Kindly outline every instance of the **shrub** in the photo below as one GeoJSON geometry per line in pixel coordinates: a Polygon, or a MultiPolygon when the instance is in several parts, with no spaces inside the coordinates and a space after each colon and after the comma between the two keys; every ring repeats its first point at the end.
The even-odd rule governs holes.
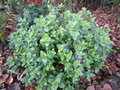
{"type": "Polygon", "coordinates": [[[9,7],[8,8],[15,13],[16,13],[19,14],[17,13],[22,13],[24,8],[24,6],[25,8],[27,4],[26,0],[7,0],[7,4],[9,7]]]}
{"type": "Polygon", "coordinates": [[[95,24],[95,20],[94,18],[89,11],[84,8],[82,10],[77,13],[72,13],[68,10],[63,13],[59,13],[54,9],[51,10],[47,16],[40,15],[40,17],[35,19],[35,25],[32,25],[29,29],[29,30],[23,26],[25,21],[26,20],[20,20],[22,21],[21,26],[17,31],[13,33],[9,36],[10,40],[10,47],[13,49],[14,53],[13,52],[14,58],[10,58],[7,62],[7,64],[11,69],[12,70],[17,72],[21,70],[17,69],[20,67],[24,67],[25,69],[23,73],[24,77],[20,80],[24,83],[28,84],[37,83],[37,87],[35,87],[39,90],[42,90],[42,88],[46,87],[50,90],[57,90],[57,88],[62,88],[65,90],[73,90],[73,88],[77,85],[77,81],[78,81],[80,77],[85,77],[89,80],[93,77],[95,73],[99,71],[103,66],[104,65],[103,60],[107,57],[108,53],[111,48],[109,45],[111,42],[109,39],[108,33],[109,29],[106,29],[102,27],[96,27],[95,24]]]}
{"type": "Polygon", "coordinates": [[[10,10],[17,14],[17,16],[15,20],[18,21],[20,17],[21,18],[27,19],[26,20],[26,24],[30,26],[31,24],[32,26],[35,17],[39,17],[39,15],[46,15],[48,13],[48,9],[46,0],[43,1],[43,2],[40,0],[39,3],[33,4],[32,4],[31,0],[9,0],[8,2],[8,6],[10,10]],[[27,2],[28,1],[30,2],[27,2]]]}
{"type": "Polygon", "coordinates": [[[60,4],[60,3],[64,4],[64,5],[63,9],[66,10],[74,11],[73,10],[75,9],[76,3],[77,0],[48,0],[48,4],[56,6],[60,4]]]}
{"type": "Polygon", "coordinates": [[[20,17],[24,17],[22,18],[26,19],[26,24],[31,25],[33,24],[34,20],[34,18],[39,17],[41,15],[47,15],[48,11],[47,2],[42,2],[42,3],[34,5],[31,5],[25,8],[24,9],[24,13],[19,14],[22,16],[20,17]]]}

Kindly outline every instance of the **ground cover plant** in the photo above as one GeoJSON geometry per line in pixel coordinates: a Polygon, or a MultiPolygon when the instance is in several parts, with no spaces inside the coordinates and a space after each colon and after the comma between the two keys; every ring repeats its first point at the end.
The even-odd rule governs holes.
{"type": "Polygon", "coordinates": [[[23,76],[21,80],[21,81],[27,85],[34,83],[38,84],[37,85],[36,89],[41,90],[44,88],[48,88],[48,90],[56,90],[59,88],[61,88],[65,90],[73,90],[75,86],[77,86],[80,77],[86,77],[90,81],[94,74],[100,70],[104,65],[103,61],[107,56],[111,48],[110,46],[111,42],[108,35],[109,29],[101,27],[96,27],[95,19],[89,11],[84,8],[80,11],[77,13],[72,13],[68,10],[63,13],[59,13],[57,9],[51,9],[50,7],[50,11],[49,14],[45,16],[41,15],[40,16],[40,17],[35,19],[34,22],[35,24],[30,27],[29,29],[25,27],[25,19],[20,19],[20,26],[18,30],[17,28],[17,31],[13,33],[9,36],[10,40],[10,48],[13,50],[14,54],[13,52],[14,57],[9,58],[8,62],[7,60],[7,65],[9,65],[10,69],[16,72],[17,72],[21,71],[17,68],[22,67],[26,68],[22,74],[23,76]]]}

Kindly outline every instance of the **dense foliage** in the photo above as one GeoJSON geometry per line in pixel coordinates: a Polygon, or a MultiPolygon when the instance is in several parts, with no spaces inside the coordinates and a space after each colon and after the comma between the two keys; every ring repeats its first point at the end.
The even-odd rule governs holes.
{"type": "Polygon", "coordinates": [[[7,4],[9,9],[15,13],[22,13],[24,8],[24,6],[25,8],[27,4],[26,0],[7,0],[7,4]]]}
{"type": "Polygon", "coordinates": [[[111,3],[116,4],[120,4],[120,1],[118,0],[79,0],[82,2],[88,3],[101,2],[101,4],[110,4],[111,3]]]}
{"type": "Polygon", "coordinates": [[[8,14],[4,12],[4,7],[3,9],[4,6],[2,2],[0,2],[0,43],[3,43],[5,39],[5,34],[4,36],[5,31],[4,33],[4,27],[6,22],[9,17],[9,15],[8,14]]]}
{"type": "Polygon", "coordinates": [[[23,18],[26,19],[26,25],[30,25],[28,26],[32,25],[35,17],[39,17],[39,15],[46,15],[48,12],[47,4],[46,0],[44,0],[42,3],[42,0],[40,0],[38,3],[34,2],[37,4],[33,4],[32,1],[34,0],[9,0],[8,3],[9,9],[15,13],[17,14],[16,21],[20,20],[19,19],[19,18],[23,18]]]}
{"type": "Polygon", "coordinates": [[[39,17],[41,15],[46,15],[48,12],[47,2],[42,2],[42,3],[34,5],[30,5],[30,6],[24,9],[24,13],[20,16],[22,17],[25,19],[26,19],[26,24],[28,24],[32,25],[34,21],[35,17],[39,17]],[[22,16],[22,15],[23,15],[24,16],[22,16]]]}
{"type": "Polygon", "coordinates": [[[25,69],[23,73],[24,77],[20,80],[27,85],[36,82],[38,86],[36,88],[39,90],[41,90],[46,87],[50,90],[56,90],[59,86],[59,88],[63,88],[66,90],[73,90],[74,86],[76,86],[79,79],[79,77],[87,77],[89,81],[91,79],[90,78],[94,76],[94,73],[99,71],[103,66],[103,59],[105,59],[110,49],[109,45],[111,42],[109,39],[108,33],[109,29],[106,29],[102,27],[95,27],[95,22],[94,18],[89,11],[87,11],[84,7],[82,10],[77,13],[72,13],[68,10],[63,13],[58,13],[57,9],[52,9],[48,15],[46,16],[40,15],[40,18],[36,18],[34,22],[35,22],[35,25],[32,25],[29,29],[25,28],[25,23],[23,23],[27,21],[21,19],[21,26],[17,31],[13,33],[9,36],[10,40],[10,46],[13,50],[14,54],[13,52],[14,57],[9,59],[7,63],[12,70],[17,72],[19,71],[18,67],[24,67],[25,69]]]}

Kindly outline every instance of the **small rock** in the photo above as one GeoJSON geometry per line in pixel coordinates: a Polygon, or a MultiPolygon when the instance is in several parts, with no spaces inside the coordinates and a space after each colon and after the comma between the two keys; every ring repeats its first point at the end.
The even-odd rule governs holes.
{"type": "Polygon", "coordinates": [[[111,86],[110,85],[106,83],[103,88],[103,90],[112,90],[111,86]]]}

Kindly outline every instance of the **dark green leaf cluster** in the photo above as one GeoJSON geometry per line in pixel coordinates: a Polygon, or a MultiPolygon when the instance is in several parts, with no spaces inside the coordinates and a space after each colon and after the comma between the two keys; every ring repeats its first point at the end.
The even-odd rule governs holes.
{"type": "Polygon", "coordinates": [[[2,44],[5,40],[4,30],[5,24],[7,20],[9,17],[7,13],[5,12],[4,11],[3,4],[4,3],[0,2],[0,44],[2,41],[2,44]]]}
{"type": "Polygon", "coordinates": [[[34,19],[35,17],[39,17],[40,15],[46,15],[48,12],[47,2],[46,2],[45,1],[40,4],[32,5],[31,6],[28,6],[24,9],[24,13],[20,13],[23,14],[21,15],[23,18],[26,19],[27,22],[25,23],[29,25],[32,25],[34,23],[34,19]],[[23,16],[22,15],[23,15],[23,16]]]}
{"type": "MultiPolygon", "coordinates": [[[[40,15],[40,18],[36,18],[34,22],[35,24],[31,26],[28,30],[23,25],[25,24],[21,24],[21,26],[17,31],[10,35],[10,47],[13,49],[14,53],[13,52],[14,58],[10,58],[7,62],[7,63],[11,69],[15,71],[19,71],[18,67],[24,67],[25,69],[23,73],[24,77],[20,80],[24,83],[29,84],[36,82],[38,86],[36,87],[38,90],[42,90],[42,88],[46,87],[50,90],[57,90],[57,88],[61,88],[65,90],[72,90],[76,86],[78,82],[80,77],[87,77],[88,80],[95,75],[93,74],[97,72],[104,66],[103,60],[107,57],[109,51],[110,51],[111,47],[109,46],[111,42],[108,35],[109,29],[108,29],[101,27],[96,27],[95,19],[88,10],[87,11],[84,7],[82,10],[77,13],[72,13],[68,10],[63,13],[58,13],[57,14],[56,9],[52,9],[47,16],[40,15]]],[[[20,20],[24,23],[26,21],[24,20],[20,20]]]]}
{"type": "Polygon", "coordinates": [[[30,3],[27,3],[27,0],[9,0],[8,3],[8,8],[12,11],[17,14],[16,19],[14,20],[19,21],[19,18],[24,18],[26,20],[26,24],[30,26],[31,24],[32,26],[35,17],[39,17],[41,15],[46,15],[48,12],[47,2],[45,1],[39,4],[36,4],[34,5],[30,3]]]}
{"type": "Polygon", "coordinates": [[[109,0],[111,1],[111,5],[120,5],[120,0],[109,0]]]}
{"type": "Polygon", "coordinates": [[[19,13],[19,14],[23,12],[24,7],[26,7],[27,2],[26,1],[28,0],[6,0],[7,2],[8,8],[15,13],[19,13]]]}
{"type": "Polygon", "coordinates": [[[80,0],[81,2],[90,4],[91,3],[92,4],[97,3],[103,5],[120,5],[120,0],[80,0]]]}

